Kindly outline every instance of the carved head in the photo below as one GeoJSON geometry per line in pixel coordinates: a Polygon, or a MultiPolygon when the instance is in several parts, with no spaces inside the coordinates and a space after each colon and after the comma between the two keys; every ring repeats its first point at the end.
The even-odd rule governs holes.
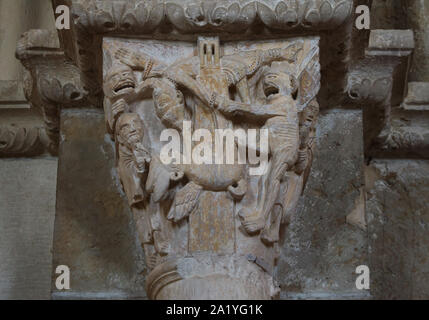
{"type": "Polygon", "coordinates": [[[129,66],[122,64],[116,64],[111,67],[108,71],[105,77],[104,82],[104,90],[105,96],[111,99],[118,99],[134,91],[136,84],[136,80],[133,71],[129,66]]]}
{"type": "Polygon", "coordinates": [[[124,113],[118,120],[116,126],[116,130],[118,137],[119,143],[126,145],[131,148],[137,144],[142,142],[144,134],[143,123],[139,115],[135,113],[124,113]]]}
{"type": "Polygon", "coordinates": [[[271,67],[265,72],[262,83],[264,92],[266,97],[270,100],[274,99],[280,96],[290,96],[296,91],[297,87],[296,81],[294,77],[276,67],[271,67]]]}

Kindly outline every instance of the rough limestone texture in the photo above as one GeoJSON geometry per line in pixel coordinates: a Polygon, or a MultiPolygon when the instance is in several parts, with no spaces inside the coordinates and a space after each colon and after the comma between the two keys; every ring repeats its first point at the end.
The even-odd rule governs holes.
{"type": "Polygon", "coordinates": [[[33,28],[48,29],[55,30],[55,21],[51,1],[49,0],[0,0],[0,54],[2,58],[0,61],[0,80],[18,80],[22,79],[22,66],[15,57],[16,44],[22,33],[33,28]]]}
{"type": "Polygon", "coordinates": [[[377,299],[429,299],[429,209],[428,205],[429,193],[429,160],[374,160],[366,169],[366,177],[367,201],[366,206],[368,223],[372,296],[377,299]]]}
{"type": "Polygon", "coordinates": [[[333,109],[321,112],[317,125],[316,152],[309,179],[298,209],[290,224],[285,230],[278,264],[277,277],[282,289],[281,299],[365,299],[369,297],[369,292],[357,290],[355,285],[356,277],[355,271],[357,266],[368,264],[366,231],[345,221],[349,214],[364,216],[361,192],[364,183],[363,170],[364,161],[363,156],[362,114],[361,110],[347,110],[333,109]]]}
{"type": "Polygon", "coordinates": [[[57,165],[57,160],[53,158],[40,158],[36,159],[0,159],[0,299],[50,299],[50,291],[52,256],[51,252],[55,209],[55,200],[57,165]]]}
{"type": "Polygon", "coordinates": [[[413,59],[410,70],[409,77],[409,81],[414,81],[429,82],[429,3],[425,0],[405,0],[405,5],[407,8],[407,18],[410,28],[412,28],[415,36],[416,46],[413,53],[413,59]]]}
{"type": "Polygon", "coordinates": [[[121,190],[114,168],[115,159],[112,144],[106,133],[104,114],[101,110],[69,110],[61,112],[61,134],[57,194],[57,207],[55,223],[54,238],[52,295],[53,299],[122,299],[131,298],[135,299],[146,298],[144,287],[145,268],[142,250],[137,241],[130,211],[121,190]],[[55,269],[56,265],[67,265],[70,269],[70,290],[59,291],[55,287],[55,269]]]}

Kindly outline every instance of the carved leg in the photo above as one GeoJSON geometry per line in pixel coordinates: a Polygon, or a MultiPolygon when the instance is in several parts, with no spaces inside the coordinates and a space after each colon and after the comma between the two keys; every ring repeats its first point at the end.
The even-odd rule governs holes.
{"type": "Polygon", "coordinates": [[[152,231],[151,224],[148,217],[147,216],[147,212],[145,212],[143,208],[133,207],[132,210],[134,218],[134,219],[138,233],[140,242],[143,244],[147,244],[152,243],[153,240],[152,235],[152,231]]]}
{"type": "Polygon", "coordinates": [[[260,231],[264,225],[264,221],[261,219],[264,206],[265,200],[267,196],[267,188],[266,190],[267,182],[267,177],[263,177],[258,184],[258,196],[256,199],[256,204],[253,206],[249,206],[240,210],[238,214],[241,220],[243,226],[247,233],[254,234],[260,231]]]}
{"type": "Polygon", "coordinates": [[[280,228],[282,217],[283,209],[281,205],[276,204],[270,212],[263,230],[261,234],[261,239],[265,244],[270,245],[274,243],[279,241],[279,236],[280,228]]]}
{"type": "Polygon", "coordinates": [[[153,234],[154,244],[156,252],[163,256],[167,255],[169,252],[170,246],[168,241],[163,234],[163,232],[159,230],[155,230],[153,234]]]}
{"type": "Polygon", "coordinates": [[[242,219],[242,223],[245,229],[249,233],[256,233],[263,229],[266,223],[266,221],[273,207],[278,195],[280,188],[280,178],[286,170],[289,165],[283,161],[288,157],[288,152],[276,152],[273,157],[272,164],[268,178],[265,181],[263,188],[263,194],[255,209],[245,213],[244,211],[240,212],[240,216],[242,219]]]}
{"type": "Polygon", "coordinates": [[[249,91],[248,83],[247,79],[241,79],[236,85],[237,91],[242,103],[248,104],[252,103],[251,102],[249,91]]]}

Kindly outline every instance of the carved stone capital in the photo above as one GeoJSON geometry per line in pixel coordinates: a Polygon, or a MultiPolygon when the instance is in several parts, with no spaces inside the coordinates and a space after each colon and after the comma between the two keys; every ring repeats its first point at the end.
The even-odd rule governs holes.
{"type": "Polygon", "coordinates": [[[17,58],[22,62],[26,69],[24,76],[24,91],[27,99],[33,108],[37,110],[44,118],[47,134],[50,140],[49,149],[51,153],[55,154],[58,146],[59,120],[59,111],[61,107],[66,107],[79,106],[86,101],[86,93],[81,86],[79,70],[70,61],[66,59],[64,53],[59,47],[58,38],[56,32],[45,30],[31,30],[23,34],[17,45],[16,54],[17,58]]]}
{"type": "Polygon", "coordinates": [[[271,299],[277,295],[278,289],[273,277],[281,226],[293,215],[310,172],[313,156],[315,129],[319,108],[316,98],[320,85],[319,38],[314,36],[245,43],[234,41],[221,44],[218,37],[200,36],[195,43],[119,38],[104,38],[103,43],[103,74],[104,104],[107,128],[115,142],[117,171],[125,194],[132,211],[150,272],[146,284],[149,297],[153,299],[271,299]],[[219,147],[219,132],[233,132],[233,128],[248,136],[236,143],[219,147]],[[205,136],[204,160],[195,160],[200,146],[195,141],[186,146],[185,137],[198,131],[205,136]],[[184,139],[173,143],[178,149],[174,151],[175,163],[167,161],[165,153],[165,133],[184,139]],[[250,159],[252,152],[258,152],[267,156],[260,161],[261,171],[257,173],[250,159]],[[250,127],[266,137],[258,146],[252,142],[251,134],[245,131],[250,127]],[[236,161],[247,153],[250,161],[236,161]],[[241,151],[232,161],[227,159],[238,152],[237,146],[241,151]],[[192,159],[185,160],[188,146],[192,159]]]}

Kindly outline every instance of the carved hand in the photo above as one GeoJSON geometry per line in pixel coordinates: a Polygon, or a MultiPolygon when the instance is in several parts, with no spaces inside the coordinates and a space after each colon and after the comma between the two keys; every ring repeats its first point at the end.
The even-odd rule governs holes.
{"type": "Polygon", "coordinates": [[[140,58],[138,54],[131,52],[128,50],[124,48],[120,48],[115,54],[115,58],[119,59],[121,62],[131,67],[132,68],[144,68],[145,64],[145,63],[144,59],[140,58]]]}
{"type": "Polygon", "coordinates": [[[127,107],[127,104],[125,100],[123,99],[119,99],[119,100],[115,102],[112,106],[112,114],[114,121],[115,123],[116,121],[122,113],[124,113],[127,107]]]}
{"type": "Polygon", "coordinates": [[[137,143],[135,147],[135,149],[134,154],[137,167],[139,173],[144,173],[145,171],[146,165],[150,163],[151,161],[151,156],[149,152],[145,149],[141,143],[137,143]]]}

